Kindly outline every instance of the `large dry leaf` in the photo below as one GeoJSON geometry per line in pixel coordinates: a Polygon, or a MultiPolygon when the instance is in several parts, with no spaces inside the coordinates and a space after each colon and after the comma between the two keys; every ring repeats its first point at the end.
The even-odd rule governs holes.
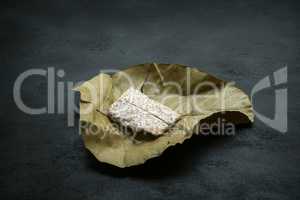
{"type": "Polygon", "coordinates": [[[141,164],[151,158],[158,156],[170,146],[180,143],[189,138],[196,133],[195,129],[203,120],[221,113],[231,113],[227,116],[236,124],[253,122],[254,117],[251,103],[247,95],[232,84],[225,82],[197,69],[175,64],[140,64],[142,65],[133,66],[112,75],[104,74],[100,74],[85,82],[75,89],[81,93],[80,104],[80,113],[81,131],[85,146],[98,160],[120,167],[126,167],[141,164]],[[107,111],[111,104],[119,98],[130,86],[140,90],[151,98],[169,107],[179,113],[182,116],[172,129],[168,130],[163,136],[152,138],[143,138],[138,140],[131,135],[126,134],[107,117],[107,111]]]}

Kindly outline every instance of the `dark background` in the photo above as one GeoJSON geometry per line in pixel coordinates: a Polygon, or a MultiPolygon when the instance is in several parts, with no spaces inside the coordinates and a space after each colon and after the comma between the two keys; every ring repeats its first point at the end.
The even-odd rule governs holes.
{"type": "MultiPolygon", "coordinates": [[[[1,125],[0,146],[0,199],[202,199],[276,199],[280,200],[300,198],[300,163],[299,102],[300,48],[299,3],[295,1],[265,1],[261,0],[249,1],[242,0],[230,1],[139,1],[135,0],[119,1],[80,1],[60,0],[50,1],[28,1],[1,3],[0,20],[1,29],[0,34],[1,93],[0,108],[1,125]],[[288,132],[283,134],[271,129],[257,119],[252,127],[240,129],[235,137],[194,137],[183,144],[167,150],[161,157],[147,161],[145,165],[126,169],[119,169],[96,161],[84,148],[76,127],[67,127],[67,114],[49,114],[30,116],[17,109],[12,97],[13,83],[20,73],[28,69],[53,67],[65,70],[66,75],[58,81],[73,81],[86,80],[106,68],[120,69],[130,65],[147,62],[168,63],[176,63],[194,66],[227,80],[233,80],[249,94],[253,86],[262,78],[287,65],[288,69],[288,84],[284,86],[289,88],[288,132]]],[[[46,104],[47,96],[47,83],[44,77],[33,77],[25,81],[22,90],[22,97],[28,105],[38,107],[46,104]]],[[[255,97],[254,106],[257,111],[271,117],[274,111],[274,87],[262,92],[255,97]]]]}

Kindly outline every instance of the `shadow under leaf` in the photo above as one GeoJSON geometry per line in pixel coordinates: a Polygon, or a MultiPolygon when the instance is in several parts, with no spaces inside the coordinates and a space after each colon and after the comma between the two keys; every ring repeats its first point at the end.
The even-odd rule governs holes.
{"type": "MultiPolygon", "coordinates": [[[[200,133],[194,135],[182,144],[173,146],[169,148],[160,156],[149,160],[141,165],[124,168],[120,168],[104,163],[98,161],[92,154],[87,151],[86,155],[87,167],[98,172],[114,177],[133,177],[143,179],[161,179],[176,176],[181,176],[186,175],[193,170],[195,162],[208,154],[215,149],[219,149],[223,148],[224,144],[234,139],[234,137],[224,135],[220,136],[214,135],[204,135],[200,133]]],[[[235,133],[238,134],[245,128],[249,128],[252,124],[247,123],[246,117],[238,112],[227,112],[225,113],[217,113],[201,121],[200,123],[207,123],[211,124],[216,122],[219,119],[226,120],[226,122],[231,122],[236,120],[236,118],[240,118],[241,124],[235,125],[236,129],[235,133]]]]}

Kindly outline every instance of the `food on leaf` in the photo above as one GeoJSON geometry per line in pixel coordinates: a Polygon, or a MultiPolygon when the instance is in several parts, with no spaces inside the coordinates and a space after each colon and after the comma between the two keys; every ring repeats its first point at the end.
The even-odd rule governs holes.
{"type": "Polygon", "coordinates": [[[154,135],[159,135],[163,134],[166,129],[174,124],[177,119],[180,118],[178,114],[168,107],[162,104],[151,99],[139,91],[133,88],[129,88],[117,101],[113,103],[109,109],[108,114],[113,119],[118,122],[123,126],[128,127],[137,132],[144,131],[154,135]]]}
{"type": "Polygon", "coordinates": [[[176,64],[142,64],[134,66],[111,75],[102,73],[85,82],[75,89],[80,92],[80,116],[81,132],[85,146],[99,161],[108,163],[122,168],[141,164],[151,158],[159,156],[169,147],[183,142],[194,134],[199,134],[198,127],[212,117],[221,114],[231,122],[235,124],[251,123],[254,119],[252,105],[248,97],[245,93],[230,82],[224,81],[197,69],[176,64]],[[124,130],[124,125],[146,131],[145,135],[131,134],[130,130],[124,130]],[[139,119],[144,120],[144,124],[140,126],[139,119]],[[122,125],[116,127],[116,122],[122,125]],[[150,126],[143,125],[151,122],[150,126]]]}

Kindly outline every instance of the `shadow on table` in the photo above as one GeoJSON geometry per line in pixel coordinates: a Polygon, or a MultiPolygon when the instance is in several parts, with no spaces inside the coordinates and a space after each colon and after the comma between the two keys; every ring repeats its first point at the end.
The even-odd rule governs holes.
{"type": "MultiPolygon", "coordinates": [[[[87,163],[87,167],[100,173],[115,177],[133,177],[145,179],[160,179],[165,177],[180,176],[185,175],[193,170],[195,165],[199,166],[199,160],[214,151],[218,151],[223,147],[225,143],[229,142],[234,139],[234,136],[193,135],[190,139],[186,140],[183,144],[179,144],[171,147],[164,151],[162,155],[158,157],[150,159],[141,165],[124,168],[120,168],[104,163],[98,161],[92,154],[87,151],[86,156],[87,163]]],[[[236,127],[236,133],[240,134],[242,129],[251,127],[251,124],[242,124],[237,126],[236,127]]],[[[212,123],[221,115],[216,115],[204,120],[207,122],[212,123]]],[[[206,165],[200,161],[200,165],[206,165]]]]}

